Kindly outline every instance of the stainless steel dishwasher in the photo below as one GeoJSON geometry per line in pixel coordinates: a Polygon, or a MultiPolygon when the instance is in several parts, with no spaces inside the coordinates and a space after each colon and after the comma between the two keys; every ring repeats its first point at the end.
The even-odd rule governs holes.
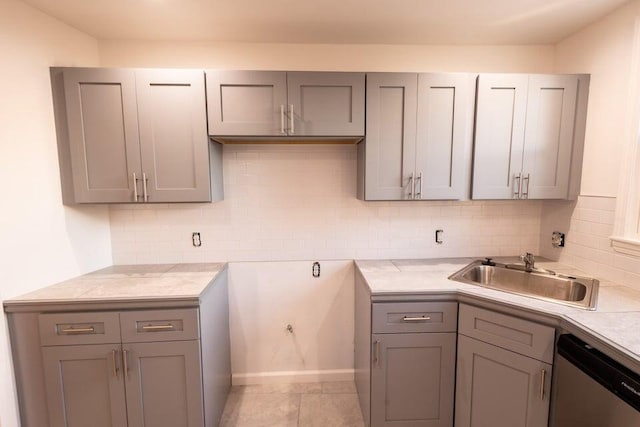
{"type": "Polygon", "coordinates": [[[554,367],[557,377],[555,387],[554,403],[550,427],[640,427],[640,376],[572,335],[560,336],[558,343],[558,356],[554,367]]]}

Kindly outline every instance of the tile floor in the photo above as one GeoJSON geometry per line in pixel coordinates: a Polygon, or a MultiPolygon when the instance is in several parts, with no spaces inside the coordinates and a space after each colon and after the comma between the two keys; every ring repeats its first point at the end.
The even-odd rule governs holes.
{"type": "Polygon", "coordinates": [[[307,383],[234,386],[228,398],[222,418],[221,427],[257,427],[261,426],[286,427],[363,427],[363,422],[354,383],[350,382],[326,382],[322,383],[307,383]]]}

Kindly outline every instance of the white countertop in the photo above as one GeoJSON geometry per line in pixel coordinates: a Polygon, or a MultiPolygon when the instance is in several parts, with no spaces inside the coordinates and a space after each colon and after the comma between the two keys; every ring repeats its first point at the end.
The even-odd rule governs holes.
{"type": "MultiPolygon", "coordinates": [[[[548,316],[560,321],[563,328],[573,333],[582,332],[616,350],[628,360],[619,360],[636,370],[640,363],[640,296],[640,291],[596,277],[600,282],[598,301],[596,310],[586,310],[537,299],[450,280],[449,276],[474,260],[467,258],[455,259],[362,261],[356,261],[356,266],[362,273],[371,291],[372,297],[381,297],[393,295],[433,295],[450,293],[489,300],[506,306],[524,309],[548,316]]],[[[583,272],[559,263],[547,261],[537,261],[535,266],[568,275],[589,276],[583,272]]],[[[495,261],[504,263],[517,262],[514,258],[496,258],[495,261]]]]}
{"type": "Polygon", "coordinates": [[[72,302],[76,303],[102,301],[130,301],[192,298],[197,299],[207,287],[227,265],[223,263],[209,263],[207,264],[176,264],[112,266],[59,283],[4,301],[5,308],[13,305],[64,302],[72,302]]]}

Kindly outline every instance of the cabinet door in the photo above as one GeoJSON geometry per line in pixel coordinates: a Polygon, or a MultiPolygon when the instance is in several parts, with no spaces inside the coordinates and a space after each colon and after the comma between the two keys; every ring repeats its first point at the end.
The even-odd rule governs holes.
{"type": "Polygon", "coordinates": [[[136,178],[141,177],[135,81],[135,72],[131,70],[69,68],[63,70],[64,91],[75,203],[135,202],[135,194],[136,178]]]}
{"type": "Polygon", "coordinates": [[[417,105],[417,74],[407,73],[368,73],[367,80],[366,110],[367,114],[366,127],[365,164],[365,200],[404,200],[413,199],[415,178],[416,113],[417,105]]]}
{"type": "Polygon", "coordinates": [[[287,72],[287,88],[289,109],[288,132],[290,136],[360,136],[364,134],[365,73],[359,73],[302,72],[287,72]]]}
{"type": "Polygon", "coordinates": [[[527,75],[490,74],[478,76],[474,157],[473,188],[472,199],[508,199],[517,198],[521,175],[524,140],[528,79],[527,75]]]}
{"type": "Polygon", "coordinates": [[[207,132],[204,76],[202,71],[186,70],[141,70],[136,73],[140,140],[142,159],[142,171],[144,175],[148,202],[203,202],[210,201],[209,144],[207,132]]]}
{"type": "Polygon", "coordinates": [[[199,341],[176,341],[174,342],[161,342],[126,344],[123,347],[123,356],[127,362],[126,390],[129,427],[204,427],[201,364],[199,341]]]}
{"type": "Polygon", "coordinates": [[[567,199],[571,165],[578,82],[578,76],[563,75],[530,75],[529,82],[523,167],[523,196],[532,199],[567,199]]]}
{"type": "Polygon", "coordinates": [[[428,333],[424,334],[373,334],[373,350],[371,382],[371,426],[451,427],[453,419],[456,337],[456,333],[428,333]]]}
{"type": "Polygon", "coordinates": [[[214,71],[206,71],[209,134],[220,136],[286,136],[286,119],[285,114],[287,107],[286,72],[236,71],[214,71]]]}
{"type": "Polygon", "coordinates": [[[120,345],[91,345],[42,347],[48,410],[51,427],[81,427],[85,426],[106,427],[127,426],[126,409],[123,378],[119,363],[120,345]]]}
{"type": "Polygon", "coordinates": [[[469,129],[472,125],[474,98],[473,87],[474,75],[452,74],[419,74],[418,80],[417,132],[416,153],[416,171],[417,177],[416,189],[417,199],[459,199],[464,197],[465,181],[470,165],[465,162],[470,157],[471,141],[469,129]]]}
{"type": "Polygon", "coordinates": [[[552,366],[548,364],[459,334],[458,341],[458,360],[457,365],[455,427],[546,427],[548,422],[550,385],[552,366]]]}

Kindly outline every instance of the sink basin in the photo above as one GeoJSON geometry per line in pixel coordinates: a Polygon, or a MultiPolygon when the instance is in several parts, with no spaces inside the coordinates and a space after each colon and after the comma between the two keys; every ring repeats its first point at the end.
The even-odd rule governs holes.
{"type": "Polygon", "coordinates": [[[535,269],[530,272],[525,271],[520,265],[515,265],[495,263],[495,265],[483,265],[483,261],[475,261],[448,278],[461,282],[531,297],[576,307],[595,310],[599,283],[597,279],[556,274],[552,271],[535,269]]]}

